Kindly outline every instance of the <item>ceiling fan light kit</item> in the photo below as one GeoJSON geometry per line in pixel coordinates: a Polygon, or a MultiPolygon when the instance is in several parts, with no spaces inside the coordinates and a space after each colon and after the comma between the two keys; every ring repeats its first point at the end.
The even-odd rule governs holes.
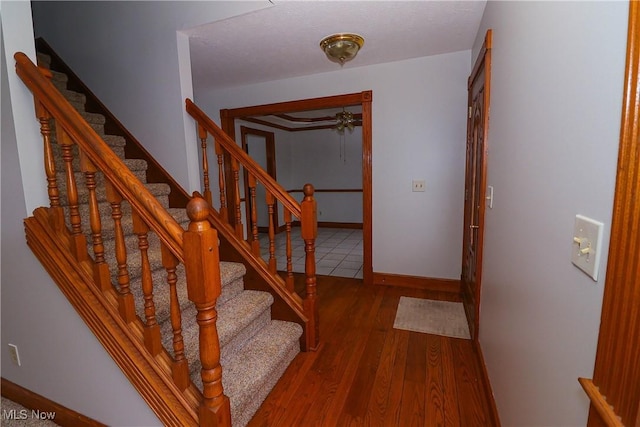
{"type": "Polygon", "coordinates": [[[364,38],[360,35],[349,33],[338,33],[326,37],[320,41],[320,47],[325,53],[329,60],[342,64],[354,58],[362,47],[364,43],[364,38]]]}

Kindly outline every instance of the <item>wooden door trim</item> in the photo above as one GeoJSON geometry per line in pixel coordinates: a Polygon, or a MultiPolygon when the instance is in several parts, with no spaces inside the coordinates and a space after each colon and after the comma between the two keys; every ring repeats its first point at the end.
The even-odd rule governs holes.
{"type": "MultiPolygon", "coordinates": [[[[247,135],[257,135],[265,138],[265,142],[267,169],[267,174],[277,181],[277,167],[275,153],[275,135],[273,132],[242,126],[240,127],[241,135],[242,149],[248,154],[248,144],[246,140],[247,135]]],[[[250,199],[246,197],[249,193],[248,184],[248,172],[245,167],[243,170],[245,195],[245,213],[247,232],[247,240],[252,233],[250,221],[251,216],[250,209],[250,199]]],[[[277,202],[274,206],[274,223],[275,233],[279,232],[278,206],[277,202]]]]}
{"type": "MultiPolygon", "coordinates": [[[[338,108],[358,105],[362,105],[362,169],[363,203],[363,278],[364,284],[373,285],[372,250],[372,90],[355,93],[284,102],[231,109],[224,109],[220,111],[222,128],[231,138],[235,140],[235,120],[245,116],[258,116],[331,108],[338,108]]],[[[229,201],[228,206],[229,210],[233,209],[232,197],[228,197],[229,201]]],[[[227,192],[233,189],[227,188],[227,192]]],[[[234,218],[231,214],[228,218],[234,218]]]]}
{"type": "MultiPolygon", "coordinates": [[[[606,396],[607,404],[612,405],[617,415],[621,418],[624,425],[633,426],[640,425],[640,328],[640,257],[637,252],[640,247],[640,203],[637,198],[640,193],[640,107],[638,103],[640,96],[640,2],[630,1],[629,6],[629,20],[627,50],[618,162],[609,253],[593,382],[601,395],[606,396]]],[[[592,427],[604,425],[591,404],[588,426],[592,427]]]]}
{"type": "MultiPolygon", "coordinates": [[[[492,37],[492,30],[488,29],[482,46],[480,50],[471,74],[468,80],[468,107],[471,107],[473,101],[471,92],[481,70],[484,70],[484,83],[483,118],[486,118],[486,124],[483,128],[483,140],[484,144],[482,156],[482,161],[483,169],[480,174],[480,189],[479,200],[484,201],[486,197],[487,175],[487,161],[489,130],[488,122],[489,118],[490,94],[492,37]]],[[[479,334],[479,320],[480,300],[482,280],[482,275],[484,231],[484,223],[486,204],[482,203],[479,210],[478,217],[478,227],[475,274],[476,278],[476,286],[474,298],[474,308],[473,325],[469,325],[472,332],[472,339],[477,342],[479,334]]],[[[466,255],[467,243],[463,241],[462,256],[463,263],[466,255]]],[[[471,218],[467,218],[467,211],[465,206],[465,218],[463,228],[468,222],[470,226],[471,218]]],[[[471,130],[471,122],[473,118],[469,117],[467,123],[467,132],[471,130]]],[[[467,304],[465,304],[465,311],[469,320],[470,316],[467,312],[467,304]]],[[[466,287],[463,277],[461,281],[463,288],[466,287]]],[[[462,236],[466,236],[465,229],[462,236]]],[[[467,139],[469,138],[469,134],[467,133],[467,139]]],[[[470,172],[466,170],[466,175],[470,172]]]]}

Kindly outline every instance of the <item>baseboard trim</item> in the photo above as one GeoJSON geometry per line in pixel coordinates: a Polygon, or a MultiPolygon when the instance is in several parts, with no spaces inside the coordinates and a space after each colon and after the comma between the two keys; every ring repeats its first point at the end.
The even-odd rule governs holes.
{"type": "Polygon", "coordinates": [[[459,294],[461,287],[459,279],[448,279],[413,276],[387,273],[373,272],[373,285],[379,285],[396,286],[414,288],[425,290],[459,294]]]}
{"type": "MultiPolygon", "coordinates": [[[[333,228],[356,229],[363,229],[363,223],[353,223],[337,222],[333,222],[319,221],[316,225],[320,228],[333,228]]],[[[292,226],[300,227],[300,221],[293,221],[292,226]]]]}
{"type": "Polygon", "coordinates": [[[481,373],[483,377],[482,385],[484,393],[489,399],[489,414],[494,426],[501,427],[501,425],[494,396],[491,385],[489,379],[488,373],[482,351],[481,347],[477,339],[473,341],[473,345],[479,360],[481,367],[481,373]]]}
{"type": "Polygon", "coordinates": [[[55,413],[55,418],[51,420],[57,424],[63,426],[69,426],[73,427],[77,426],[86,427],[106,427],[106,425],[92,419],[57,403],[45,397],[31,391],[4,378],[1,378],[1,395],[6,398],[15,402],[30,410],[34,410],[44,412],[51,412],[55,413]]]}

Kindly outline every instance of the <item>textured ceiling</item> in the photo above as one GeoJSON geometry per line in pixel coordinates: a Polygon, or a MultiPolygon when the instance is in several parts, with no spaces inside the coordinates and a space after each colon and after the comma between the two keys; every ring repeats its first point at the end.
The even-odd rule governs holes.
{"type": "Polygon", "coordinates": [[[194,90],[216,89],[313,74],[337,70],[341,65],[329,61],[319,47],[319,41],[327,35],[340,32],[354,32],[365,37],[365,44],[357,57],[343,66],[349,68],[471,49],[485,7],[486,1],[285,1],[273,0],[273,6],[233,18],[204,25],[185,31],[189,36],[194,90]]]}

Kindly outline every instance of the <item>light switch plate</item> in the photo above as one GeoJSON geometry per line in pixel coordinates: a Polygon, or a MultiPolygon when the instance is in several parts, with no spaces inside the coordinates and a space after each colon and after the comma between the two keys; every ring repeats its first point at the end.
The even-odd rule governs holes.
{"type": "Polygon", "coordinates": [[[425,181],[423,180],[413,180],[412,183],[412,191],[415,192],[425,192],[425,186],[426,188],[425,181]]]}
{"type": "Polygon", "coordinates": [[[572,254],[572,263],[591,277],[594,281],[598,281],[598,272],[599,268],[604,225],[603,223],[581,215],[576,215],[573,237],[572,254]]]}

